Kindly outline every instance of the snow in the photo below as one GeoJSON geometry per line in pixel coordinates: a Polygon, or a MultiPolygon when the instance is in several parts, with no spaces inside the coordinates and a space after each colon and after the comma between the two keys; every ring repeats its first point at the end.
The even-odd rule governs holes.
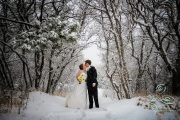
{"type": "MultiPolygon", "coordinates": [[[[5,115],[0,116],[0,120],[155,120],[157,119],[155,111],[146,109],[142,108],[144,107],[137,106],[137,103],[139,98],[138,97],[130,99],[126,99],[118,101],[119,100],[113,100],[109,98],[106,98],[102,96],[102,91],[100,88],[99,93],[99,98],[100,108],[86,109],[78,109],[66,108],[65,105],[65,98],[57,96],[53,96],[42,92],[31,92],[30,95],[26,109],[20,114],[17,114],[17,111],[13,113],[3,114],[5,115]]],[[[164,116],[163,115],[162,120],[174,120],[174,118],[173,114],[168,114],[164,116]]]]}
{"type": "MultiPolygon", "coordinates": [[[[59,42],[62,42],[64,46],[64,44],[69,43],[69,41],[76,41],[78,38],[79,33],[78,32],[78,26],[77,22],[63,21],[60,20],[59,17],[49,17],[40,25],[42,26],[37,25],[41,28],[40,29],[36,29],[32,28],[27,31],[24,31],[16,36],[17,37],[13,38],[14,41],[10,43],[15,47],[19,47],[30,51],[37,50],[44,50],[49,48],[56,47],[54,48],[62,47],[62,44],[59,42]]],[[[35,25],[37,21],[35,21],[35,25]]],[[[37,24],[39,24],[38,22],[37,24]]]]}
{"type": "Polygon", "coordinates": [[[54,31],[50,31],[49,34],[49,38],[53,38],[52,39],[54,38],[55,39],[59,37],[59,35],[54,31]]]}

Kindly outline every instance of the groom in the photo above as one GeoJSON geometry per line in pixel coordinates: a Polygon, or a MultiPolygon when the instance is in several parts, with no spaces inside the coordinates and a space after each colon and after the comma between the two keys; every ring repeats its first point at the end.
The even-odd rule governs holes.
{"type": "Polygon", "coordinates": [[[88,90],[89,102],[89,109],[92,109],[93,107],[93,98],[95,103],[96,108],[99,108],[98,97],[98,90],[97,85],[98,87],[97,76],[97,72],[94,66],[91,66],[91,60],[87,60],[85,61],[85,65],[87,68],[87,86],[88,90]]]}

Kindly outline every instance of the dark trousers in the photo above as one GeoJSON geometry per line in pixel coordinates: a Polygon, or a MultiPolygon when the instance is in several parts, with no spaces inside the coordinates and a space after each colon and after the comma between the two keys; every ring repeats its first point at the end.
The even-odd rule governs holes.
{"type": "Polygon", "coordinates": [[[98,95],[98,89],[96,88],[90,88],[92,89],[88,89],[89,103],[89,108],[93,108],[93,100],[94,98],[95,105],[98,109],[99,108],[98,95]]]}

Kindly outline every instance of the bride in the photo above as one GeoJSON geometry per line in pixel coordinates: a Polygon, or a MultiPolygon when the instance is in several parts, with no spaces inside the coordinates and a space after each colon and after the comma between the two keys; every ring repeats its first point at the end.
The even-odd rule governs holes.
{"type": "Polygon", "coordinates": [[[87,88],[85,80],[86,80],[87,76],[86,68],[84,64],[80,64],[79,66],[79,70],[80,69],[76,75],[75,85],[73,90],[68,96],[66,100],[66,107],[71,108],[77,108],[82,109],[86,107],[87,103],[87,88]],[[80,76],[83,76],[83,80],[81,82],[80,80],[80,76]]]}

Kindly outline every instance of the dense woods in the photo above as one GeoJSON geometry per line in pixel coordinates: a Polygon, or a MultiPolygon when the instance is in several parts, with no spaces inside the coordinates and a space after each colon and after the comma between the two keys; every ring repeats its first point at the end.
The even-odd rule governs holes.
{"type": "Polygon", "coordinates": [[[157,85],[161,84],[163,88],[166,88],[165,94],[175,95],[179,96],[180,92],[180,7],[180,0],[123,0],[35,0],[0,0],[0,95],[1,105],[6,101],[11,107],[16,98],[13,96],[24,96],[17,99],[23,100],[28,98],[28,93],[33,90],[37,90],[52,94],[58,93],[63,91],[67,91],[71,88],[78,65],[84,61],[82,51],[90,44],[96,44],[101,51],[102,62],[102,66],[97,66],[100,68],[98,72],[98,80],[101,88],[108,88],[108,90],[112,90],[117,99],[125,98],[129,99],[142,92],[146,94],[155,93],[157,85]],[[90,41],[93,36],[96,40],[90,41]]]}

